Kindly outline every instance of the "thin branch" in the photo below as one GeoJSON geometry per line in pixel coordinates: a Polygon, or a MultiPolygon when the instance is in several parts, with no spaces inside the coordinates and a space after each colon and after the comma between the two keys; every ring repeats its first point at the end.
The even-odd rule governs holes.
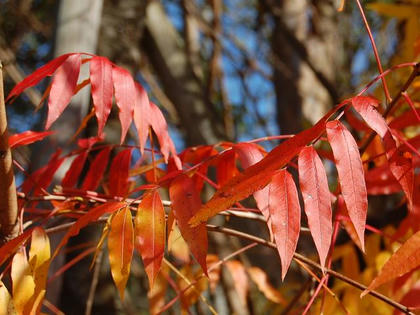
{"type": "Polygon", "coordinates": [[[90,287],[88,297],[86,302],[86,306],[85,315],[91,315],[94,299],[97,286],[99,278],[100,271],[102,263],[103,254],[103,250],[101,249],[98,254],[96,258],[95,265],[93,273],[92,281],[90,287]]]}
{"type": "Polygon", "coordinates": [[[18,230],[18,212],[15,179],[14,177],[11,151],[9,147],[8,140],[7,119],[4,98],[2,69],[1,60],[0,62],[0,245],[17,236],[18,230]]]}

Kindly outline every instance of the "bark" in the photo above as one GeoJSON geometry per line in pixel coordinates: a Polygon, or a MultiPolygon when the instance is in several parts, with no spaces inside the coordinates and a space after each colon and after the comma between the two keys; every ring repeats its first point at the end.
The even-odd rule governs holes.
{"type": "Polygon", "coordinates": [[[18,222],[17,217],[18,213],[15,180],[13,171],[11,151],[9,147],[8,140],[7,121],[6,110],[4,100],[3,81],[1,60],[0,63],[0,245],[17,236],[18,230],[18,222]]]}

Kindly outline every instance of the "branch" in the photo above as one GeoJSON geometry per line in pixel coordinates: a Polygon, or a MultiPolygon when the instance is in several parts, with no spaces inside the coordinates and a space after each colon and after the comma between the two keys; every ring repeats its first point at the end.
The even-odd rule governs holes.
{"type": "Polygon", "coordinates": [[[18,230],[17,218],[18,212],[16,192],[15,182],[12,164],[12,157],[8,142],[7,119],[4,98],[2,68],[1,61],[0,64],[0,245],[17,236],[18,230]]]}

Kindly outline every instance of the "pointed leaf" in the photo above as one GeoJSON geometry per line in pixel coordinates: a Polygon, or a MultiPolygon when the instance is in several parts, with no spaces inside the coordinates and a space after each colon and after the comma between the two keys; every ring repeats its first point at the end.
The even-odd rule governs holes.
{"type": "Polygon", "coordinates": [[[13,287],[13,300],[16,310],[18,314],[29,314],[29,310],[31,310],[33,302],[33,297],[35,289],[35,283],[31,273],[30,266],[28,263],[27,258],[23,251],[18,251],[15,255],[12,261],[11,272],[11,276],[13,287]]]}
{"type": "Polygon", "coordinates": [[[81,62],[80,54],[75,54],[68,57],[63,64],[59,67],[54,75],[48,102],[48,115],[45,129],[49,129],[52,124],[61,114],[70,102],[76,88],[80,70],[81,62]]]}
{"type": "Polygon", "coordinates": [[[113,66],[112,71],[112,78],[114,86],[116,102],[119,109],[119,117],[121,124],[121,143],[123,143],[133,118],[133,113],[136,96],[136,92],[135,88],[134,81],[130,73],[126,70],[119,67],[113,66]]]}
{"type": "Polygon", "coordinates": [[[133,249],[134,238],[131,212],[129,207],[126,207],[116,213],[111,222],[111,229],[108,238],[109,258],[112,276],[115,283],[119,291],[120,296],[123,301],[124,297],[124,292],[130,272],[133,249]]]}
{"type": "Polygon", "coordinates": [[[364,248],[364,236],[368,204],[367,197],[367,193],[362,162],[359,153],[357,144],[350,132],[337,120],[327,122],[326,128],[328,140],[332,148],[337,169],[343,198],[346,204],[349,215],[358,235],[362,248],[364,248]]]}
{"type": "Polygon", "coordinates": [[[237,260],[228,260],[225,264],[231,275],[233,279],[234,286],[238,294],[239,299],[243,306],[247,307],[247,297],[249,289],[249,283],[245,268],[241,262],[237,260]]]}
{"type": "Polygon", "coordinates": [[[92,95],[95,112],[98,122],[98,136],[102,135],[103,130],[109,115],[111,111],[112,105],[113,86],[112,77],[112,65],[107,58],[98,56],[94,56],[90,62],[90,76],[92,95]]]}
{"type": "Polygon", "coordinates": [[[54,133],[53,131],[38,132],[32,131],[29,130],[18,134],[15,134],[9,137],[9,144],[10,148],[15,148],[24,145],[30,144],[41,140],[50,135],[54,133]]]}
{"type": "Polygon", "coordinates": [[[290,173],[285,170],[281,170],[273,176],[272,181],[269,186],[269,207],[271,218],[273,232],[277,248],[281,259],[282,271],[282,277],[283,281],[289,267],[298,242],[300,227],[301,214],[298,195],[295,183],[290,173]]]}
{"type": "Polygon", "coordinates": [[[164,253],[165,243],[165,214],[162,202],[159,195],[158,191],[154,190],[152,192],[145,194],[138,207],[138,211],[135,220],[135,246],[142,258],[149,281],[150,288],[153,288],[154,282],[160,270],[164,253]]]}
{"type": "Polygon", "coordinates": [[[267,275],[263,270],[257,267],[252,267],[247,270],[251,278],[255,283],[260,291],[264,294],[267,299],[275,303],[286,305],[286,301],[285,299],[280,292],[281,291],[276,290],[269,282],[267,275]]]}
{"type": "Polygon", "coordinates": [[[69,56],[74,54],[70,53],[58,57],[41,67],[34,72],[28,76],[14,87],[6,99],[6,103],[7,102],[14,97],[19,95],[26,89],[35,85],[40,81],[46,77],[52,75],[56,70],[59,67],[66,61],[69,56]]]}
{"type": "Polygon", "coordinates": [[[103,215],[107,213],[111,213],[121,209],[127,205],[122,202],[109,202],[96,207],[90,210],[84,215],[79,218],[70,228],[67,233],[66,233],[57,247],[52,258],[56,257],[60,249],[68,242],[69,238],[78,234],[82,228],[86,226],[90,223],[95,221],[103,215]]]}
{"type": "Polygon", "coordinates": [[[131,158],[132,148],[127,148],[116,155],[111,164],[109,174],[109,185],[108,183],[109,194],[113,196],[118,196],[125,197],[129,190],[129,171],[131,158]]]}
{"type": "Polygon", "coordinates": [[[41,300],[45,293],[46,286],[51,254],[50,249],[50,244],[49,239],[47,235],[41,227],[37,227],[32,231],[31,245],[29,253],[29,262],[32,271],[35,284],[35,289],[34,296],[36,300],[39,296],[41,300]]]}
{"type": "Polygon", "coordinates": [[[32,229],[28,229],[18,236],[4,244],[0,249],[0,265],[2,265],[9,257],[15,253],[17,249],[21,246],[28,240],[31,235],[32,231],[32,229]]]}
{"type": "Polygon", "coordinates": [[[108,163],[110,153],[112,149],[110,145],[99,152],[95,157],[91,164],[87,174],[82,185],[81,190],[88,190],[92,191],[96,190],[104,174],[106,167],[108,163]]]}
{"type": "Polygon", "coordinates": [[[205,223],[192,228],[188,223],[192,216],[197,212],[201,205],[200,197],[195,188],[194,180],[183,174],[173,180],[170,186],[169,191],[173,211],[183,237],[187,243],[193,255],[201,266],[203,270],[207,275],[206,258],[208,245],[206,228],[205,223]]]}
{"type": "Polygon", "coordinates": [[[313,147],[305,147],[299,155],[298,162],[300,187],[302,192],[304,204],[305,212],[308,219],[308,224],[318,252],[321,265],[324,266],[331,242],[332,232],[332,220],[331,199],[325,170],[321,160],[313,147]]]}
{"type": "Polygon", "coordinates": [[[420,231],[411,236],[391,257],[385,264],[379,273],[376,277],[370,284],[367,289],[362,294],[362,296],[366,295],[369,291],[373,290],[383,284],[403,275],[420,266],[420,231]]]}
{"type": "Polygon", "coordinates": [[[247,168],[244,172],[239,174],[233,178],[214,194],[212,198],[204,205],[201,208],[196,215],[195,214],[189,223],[194,226],[202,222],[206,222],[209,218],[226,209],[236,202],[245,198],[256,191],[262,189],[269,183],[274,172],[278,169],[285,166],[293,157],[299,153],[304,146],[318,137],[325,131],[325,126],[326,122],[332,114],[345,104],[341,104],[333,109],[322,118],[317,124],[282,143],[265,156],[261,161],[247,168]]]}
{"type": "Polygon", "coordinates": [[[352,99],[352,104],[355,109],[362,117],[369,126],[371,128],[382,138],[384,137],[388,130],[388,127],[384,119],[378,112],[374,107],[378,104],[377,100],[371,97],[361,96],[357,96],[352,99]]]}
{"type": "Polygon", "coordinates": [[[10,296],[9,292],[3,282],[0,279],[0,314],[3,315],[15,315],[19,314],[17,313],[13,303],[12,297],[10,296]]]}
{"type": "Polygon", "coordinates": [[[77,184],[88,154],[88,151],[85,150],[78,155],[77,156],[73,161],[70,167],[67,171],[62,181],[61,185],[64,187],[73,187],[77,184]]]}
{"type": "Polygon", "coordinates": [[[221,154],[218,158],[218,160],[216,172],[217,183],[221,186],[222,186],[233,177],[238,174],[238,171],[236,167],[236,155],[234,150],[230,150],[221,154]]]}
{"type": "Polygon", "coordinates": [[[147,94],[143,87],[139,84],[135,82],[136,94],[134,112],[134,122],[138,133],[140,150],[141,154],[143,154],[149,132],[150,123],[149,119],[150,111],[149,99],[147,94]]]}

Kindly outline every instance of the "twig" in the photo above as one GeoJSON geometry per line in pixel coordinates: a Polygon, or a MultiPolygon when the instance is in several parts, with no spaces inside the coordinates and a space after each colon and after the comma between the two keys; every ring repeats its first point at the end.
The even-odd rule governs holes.
{"type": "Polygon", "coordinates": [[[98,254],[96,258],[94,271],[93,274],[92,280],[89,291],[88,297],[86,302],[86,306],[85,315],[90,315],[91,313],[95,295],[96,290],[99,278],[103,255],[103,250],[101,249],[98,254]]]}
{"type": "MultiPolygon", "coordinates": [[[[420,63],[416,63],[409,77],[402,87],[389,104],[383,114],[383,117],[386,118],[392,109],[402,96],[408,89],[414,80],[419,74],[420,76],[420,63]]],[[[361,156],[373,140],[376,134],[375,132],[372,132],[367,139],[365,143],[361,146],[360,151],[359,149],[361,156]]]]}
{"type": "MultiPolygon", "coordinates": [[[[325,267],[323,268],[319,264],[304,256],[298,253],[294,253],[294,260],[299,260],[308,265],[320,271],[325,270],[323,271],[345,282],[354,287],[363,291],[368,288],[364,285],[335,271],[325,267]]],[[[231,229],[226,228],[212,225],[207,225],[207,229],[211,231],[222,233],[238,237],[252,241],[271,248],[275,250],[277,249],[276,245],[272,242],[265,240],[255,236],[231,229]]],[[[410,308],[399,303],[383,295],[376,291],[369,291],[369,294],[406,314],[415,315],[410,308]]]]}
{"type": "Polygon", "coordinates": [[[0,63],[0,245],[17,236],[18,230],[18,211],[17,202],[15,181],[12,164],[12,158],[11,151],[9,147],[8,138],[7,121],[6,110],[4,100],[3,81],[1,60],[0,63]]]}

